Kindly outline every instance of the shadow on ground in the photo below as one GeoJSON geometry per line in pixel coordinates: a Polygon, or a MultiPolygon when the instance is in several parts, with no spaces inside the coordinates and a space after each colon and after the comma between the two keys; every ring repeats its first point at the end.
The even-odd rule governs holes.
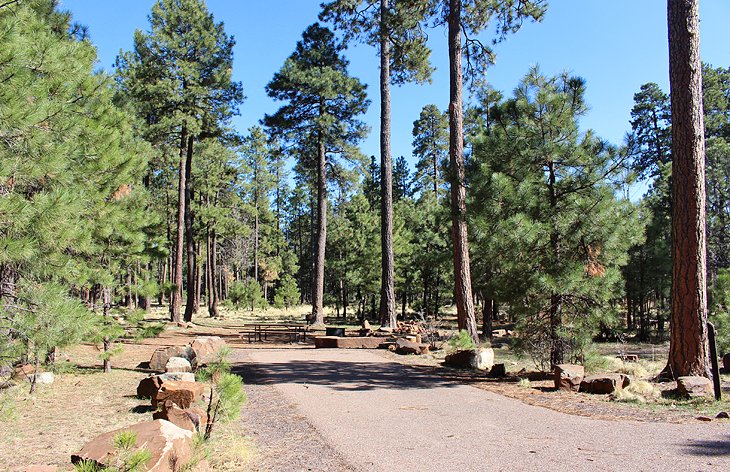
{"type": "Polygon", "coordinates": [[[700,456],[726,456],[730,455],[730,435],[726,435],[724,439],[716,440],[696,440],[684,447],[684,452],[688,454],[700,456]]]}
{"type": "Polygon", "coordinates": [[[249,384],[260,385],[290,383],[329,386],[335,390],[346,391],[385,389],[417,389],[454,387],[459,384],[451,379],[434,374],[433,369],[427,367],[405,366],[389,362],[380,363],[337,361],[309,361],[293,360],[288,362],[274,363],[238,364],[233,367],[233,372],[244,377],[245,382],[249,384]]]}

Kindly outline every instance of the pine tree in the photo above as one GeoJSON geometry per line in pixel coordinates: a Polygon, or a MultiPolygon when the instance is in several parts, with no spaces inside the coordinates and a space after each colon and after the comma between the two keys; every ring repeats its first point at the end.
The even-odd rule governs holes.
{"type": "Polygon", "coordinates": [[[429,80],[432,70],[429,60],[430,52],[426,45],[427,37],[421,27],[428,10],[428,2],[400,2],[391,0],[367,1],[335,0],[323,5],[322,19],[332,19],[337,28],[344,30],[346,39],[356,38],[376,47],[380,58],[380,141],[381,241],[382,245],[380,315],[381,325],[395,328],[397,314],[396,310],[393,235],[393,174],[390,142],[391,136],[391,83],[400,84],[410,81],[422,83],[429,80]]]}
{"type": "Polygon", "coordinates": [[[611,301],[621,294],[622,282],[620,268],[626,264],[628,248],[642,236],[632,203],[616,199],[615,188],[621,181],[626,158],[590,131],[579,132],[578,119],[586,113],[583,80],[565,74],[548,79],[534,69],[519,83],[514,98],[492,108],[493,125],[476,144],[474,157],[480,169],[472,178],[476,201],[472,207],[482,209],[472,218],[478,250],[477,265],[492,273],[486,285],[490,298],[510,303],[515,314],[520,316],[520,346],[551,365],[561,364],[568,356],[580,358],[586,337],[615,322],[611,301]]]}
{"type": "Polygon", "coordinates": [[[699,45],[699,8],[697,0],[668,0],[669,57],[670,71],[670,91],[672,114],[672,316],[669,358],[664,372],[673,377],[692,375],[710,377],[707,330],[706,263],[705,208],[706,203],[705,186],[705,147],[702,98],[702,73],[699,45]]]}
{"type": "Polygon", "coordinates": [[[441,7],[436,23],[446,25],[448,30],[450,88],[449,117],[449,179],[451,195],[451,204],[455,297],[459,329],[468,331],[474,341],[479,342],[474,310],[471,283],[471,274],[466,213],[466,192],[464,150],[463,96],[463,80],[462,55],[467,59],[467,79],[483,75],[487,64],[493,59],[493,51],[474,37],[496,20],[497,41],[504,39],[507,34],[518,31],[525,19],[541,20],[546,2],[542,0],[448,0],[441,7]],[[462,31],[467,41],[462,44],[462,31]]]}
{"type": "Polygon", "coordinates": [[[267,92],[273,99],[289,102],[272,115],[267,115],[264,121],[277,135],[303,150],[300,158],[317,157],[305,163],[315,170],[317,194],[316,217],[316,238],[312,290],[313,314],[317,324],[323,324],[324,269],[327,226],[327,173],[328,155],[357,156],[357,152],[353,147],[365,134],[367,127],[355,117],[365,112],[369,103],[366,97],[364,85],[347,74],[347,60],[340,54],[344,47],[337,43],[332,32],[315,23],[306,29],[294,52],[267,86],[267,92]],[[316,144],[314,152],[307,148],[309,142],[316,144]]]}
{"type": "Polygon", "coordinates": [[[438,200],[443,194],[442,190],[444,181],[443,172],[444,165],[448,157],[448,116],[437,109],[436,105],[425,105],[418,119],[413,124],[413,155],[417,158],[415,180],[421,193],[432,190],[434,199],[438,200]]]}
{"type": "Polygon", "coordinates": [[[93,72],[96,56],[92,45],[74,34],[68,14],[57,11],[55,2],[39,1],[31,3],[6,4],[0,10],[0,25],[3,47],[0,57],[0,137],[0,309],[0,357],[41,362],[53,349],[79,341],[97,320],[73,295],[81,295],[90,306],[94,305],[92,293],[102,285],[110,287],[119,268],[127,260],[140,257],[144,249],[144,219],[139,217],[147,199],[138,180],[146,165],[147,149],[134,139],[131,127],[132,117],[114,106],[112,82],[104,74],[93,72]]]}
{"type": "Polygon", "coordinates": [[[179,172],[174,272],[174,288],[170,311],[172,320],[179,321],[183,278],[183,250],[187,253],[187,276],[188,294],[185,319],[190,320],[194,309],[195,243],[193,239],[193,216],[190,211],[192,192],[189,182],[195,141],[204,137],[219,135],[243,99],[241,84],[231,81],[232,51],[235,41],[225,33],[222,23],[216,23],[201,0],[159,0],[153,7],[149,19],[150,33],[135,32],[134,50],[119,57],[117,63],[122,91],[134,102],[137,112],[148,125],[147,135],[155,142],[177,142],[179,151],[179,172]],[[184,234],[187,241],[183,249],[184,234]]]}

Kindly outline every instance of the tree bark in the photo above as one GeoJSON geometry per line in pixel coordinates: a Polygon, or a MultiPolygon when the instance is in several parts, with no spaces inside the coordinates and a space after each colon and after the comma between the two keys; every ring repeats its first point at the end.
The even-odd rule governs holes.
{"type": "Polygon", "coordinates": [[[197,307],[195,303],[196,277],[196,258],[193,225],[193,217],[191,205],[192,195],[192,183],[191,179],[192,167],[193,148],[194,140],[193,136],[189,136],[187,145],[186,168],[186,176],[184,197],[185,203],[184,213],[185,235],[185,245],[187,264],[187,282],[186,303],[184,315],[184,321],[188,322],[192,321],[193,314],[197,312],[197,307]]]}
{"type": "Polygon", "coordinates": [[[389,7],[389,0],[381,0],[380,5],[380,96],[381,100],[380,131],[380,141],[381,163],[380,169],[381,185],[381,288],[380,307],[380,321],[382,326],[395,328],[397,321],[394,274],[393,223],[392,166],[391,146],[390,142],[391,134],[391,104],[390,81],[390,36],[387,16],[389,7]]]}
{"type": "Polygon", "coordinates": [[[181,321],[182,276],[183,266],[183,250],[185,223],[185,201],[187,154],[187,150],[188,132],[186,124],[183,124],[181,132],[179,180],[177,217],[177,235],[175,247],[175,259],[173,269],[174,276],[173,277],[172,298],[170,306],[170,317],[173,322],[181,321]]]}
{"type": "Polygon", "coordinates": [[[324,288],[325,253],[326,245],[327,201],[326,176],[326,147],[324,137],[321,131],[318,138],[317,191],[317,215],[316,242],[314,258],[314,270],[312,288],[312,299],[314,320],[314,324],[324,324],[323,294],[324,288]]]}
{"type": "Polygon", "coordinates": [[[484,339],[492,339],[493,322],[494,310],[494,300],[490,298],[485,298],[482,303],[483,303],[482,316],[483,314],[482,327],[483,335],[484,339]]]}
{"type": "Polygon", "coordinates": [[[211,232],[211,253],[210,257],[211,267],[211,289],[209,307],[209,315],[212,317],[219,317],[218,302],[220,298],[219,293],[220,295],[216,282],[216,273],[218,272],[217,263],[217,234],[214,228],[211,232]]]}
{"type": "Polygon", "coordinates": [[[449,113],[450,133],[449,144],[450,166],[451,208],[454,251],[453,257],[454,263],[455,292],[458,326],[460,330],[466,330],[477,344],[479,340],[472,295],[468,235],[466,217],[466,199],[463,123],[463,103],[461,25],[461,0],[449,0],[448,31],[450,79],[450,96],[449,113]]]}
{"type": "Polygon", "coordinates": [[[700,48],[699,9],[697,0],[668,0],[669,61],[672,122],[672,289],[672,316],[669,358],[664,372],[674,377],[693,375],[710,377],[707,325],[705,204],[705,155],[700,48]]]}

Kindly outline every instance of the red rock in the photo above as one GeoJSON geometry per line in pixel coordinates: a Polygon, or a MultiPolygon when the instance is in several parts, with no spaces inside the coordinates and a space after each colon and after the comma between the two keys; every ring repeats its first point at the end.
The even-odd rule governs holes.
{"type": "Polygon", "coordinates": [[[416,355],[429,353],[429,346],[426,344],[422,344],[413,342],[400,338],[396,342],[396,353],[404,355],[416,354],[416,355]]]}
{"type": "Polygon", "coordinates": [[[152,456],[145,466],[145,470],[151,472],[171,472],[182,469],[192,456],[192,432],[181,428],[168,421],[162,420],[154,420],[136,424],[131,426],[102,434],[85,445],[78,453],[71,456],[71,461],[75,464],[83,460],[92,461],[101,467],[114,461],[116,454],[113,444],[114,437],[121,432],[132,431],[136,434],[136,448],[146,448],[152,456]]]}
{"type": "Polygon", "coordinates": [[[204,431],[208,421],[207,412],[200,408],[196,407],[192,407],[184,409],[179,407],[171,401],[166,401],[161,410],[153,414],[153,419],[163,419],[171,422],[179,427],[193,432],[204,431]]]}
{"type": "Polygon", "coordinates": [[[153,376],[147,377],[141,380],[137,388],[137,398],[154,398],[156,395],[162,383],[158,376],[154,375],[153,376]]]}
{"type": "Polygon", "coordinates": [[[209,363],[215,361],[217,352],[226,344],[224,340],[218,336],[200,336],[195,338],[190,345],[190,346],[195,353],[197,362],[201,364],[204,363],[209,363]]]}
{"type": "Polygon", "coordinates": [[[559,390],[573,391],[578,392],[583,379],[585,370],[583,366],[570,364],[561,364],[554,367],[554,378],[555,388],[559,390]]]}
{"type": "Polygon", "coordinates": [[[630,383],[630,377],[624,374],[616,373],[608,373],[604,374],[592,375],[584,378],[580,385],[580,391],[593,394],[609,394],[627,387],[630,383]]]}
{"type": "Polygon", "coordinates": [[[176,381],[166,381],[161,385],[152,402],[152,406],[156,408],[159,405],[169,400],[182,408],[189,408],[195,402],[201,399],[205,393],[206,387],[202,384],[194,382],[176,381]]]}
{"type": "MultiPolygon", "coordinates": [[[[21,364],[23,365],[16,366],[12,375],[12,379],[18,381],[26,380],[30,380],[36,371],[35,367],[30,364],[21,364]]],[[[44,372],[43,368],[39,366],[37,372],[40,373],[44,372]]]]}

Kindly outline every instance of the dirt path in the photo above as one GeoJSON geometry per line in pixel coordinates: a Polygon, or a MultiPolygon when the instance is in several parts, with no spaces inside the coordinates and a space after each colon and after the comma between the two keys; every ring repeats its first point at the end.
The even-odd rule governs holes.
{"type": "Polygon", "coordinates": [[[274,448],[290,446],[305,460],[290,467],[272,464],[274,470],[346,470],[350,466],[362,470],[541,470],[730,470],[730,424],[723,422],[678,424],[607,421],[569,415],[529,405],[486,391],[450,381],[385,359],[366,351],[257,349],[239,351],[237,360],[250,360],[242,371],[249,388],[253,410],[259,408],[255,396],[270,389],[264,396],[272,407],[261,418],[274,414],[262,443],[274,448]],[[287,431],[293,428],[292,436],[273,446],[268,441],[277,436],[277,428],[287,431]]]}

